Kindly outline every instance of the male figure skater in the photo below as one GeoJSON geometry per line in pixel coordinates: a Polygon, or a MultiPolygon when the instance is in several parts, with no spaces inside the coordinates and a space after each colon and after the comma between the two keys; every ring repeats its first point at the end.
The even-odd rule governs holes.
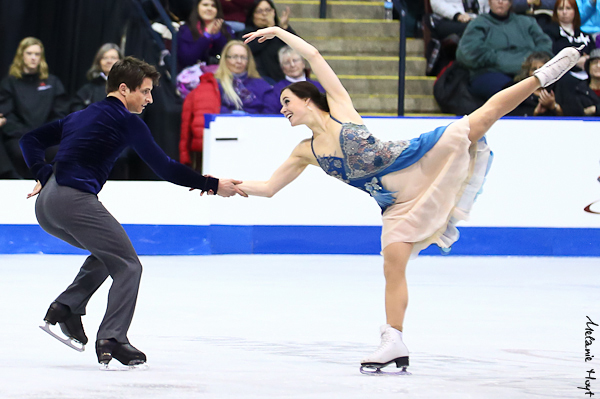
{"type": "Polygon", "coordinates": [[[146,362],[145,354],[129,344],[127,334],[134,312],[142,270],[140,261],[124,229],[98,200],[97,194],[102,188],[119,154],[128,146],[132,147],[157,175],[172,183],[227,197],[237,194],[244,195],[236,186],[240,181],[228,179],[222,180],[200,174],[168,157],[156,144],[146,124],[138,116],[152,100],[151,90],[158,82],[160,75],[153,66],[132,57],[127,57],[112,66],[107,82],[107,98],[63,119],[43,126],[26,134],[20,141],[25,160],[37,180],[37,184],[28,198],[40,194],[36,202],[36,216],[41,227],[47,232],[79,248],[88,250],[91,254],[84,263],[74,281],[51,305],[44,319],[46,323],[43,329],[74,349],[82,351],[88,340],[83,329],[81,318],[92,295],[109,275],[113,280],[108,299],[107,309],[97,335],[96,350],[99,364],[106,368],[113,357],[125,365],[138,366],[146,362]],[[44,160],[44,151],[48,146],[60,144],[53,166],[44,160]],[[49,325],[58,323],[68,339],[63,339],[51,332],[49,325]],[[83,345],[76,347],[71,340],[77,341],[83,345]]]}

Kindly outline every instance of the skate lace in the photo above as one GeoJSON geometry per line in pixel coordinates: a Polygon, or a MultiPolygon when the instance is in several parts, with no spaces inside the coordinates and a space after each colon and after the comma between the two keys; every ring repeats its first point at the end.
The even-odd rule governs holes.
{"type": "Polygon", "coordinates": [[[377,350],[375,351],[375,355],[380,353],[385,350],[386,350],[392,341],[392,336],[390,332],[389,331],[385,331],[381,336],[381,343],[377,350]]]}

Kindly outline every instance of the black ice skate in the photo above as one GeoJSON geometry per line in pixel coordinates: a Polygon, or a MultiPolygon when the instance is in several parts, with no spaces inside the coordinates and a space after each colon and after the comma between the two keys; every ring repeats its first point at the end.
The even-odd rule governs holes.
{"type": "Polygon", "coordinates": [[[402,333],[386,324],[380,328],[381,336],[381,345],[374,353],[361,361],[360,373],[374,375],[411,375],[406,369],[409,365],[409,353],[407,348],[402,339],[402,333]],[[390,371],[382,371],[383,368],[394,363],[399,370],[394,372],[390,371]]]}
{"type": "Polygon", "coordinates": [[[84,331],[81,319],[81,315],[72,314],[68,306],[62,304],[54,301],[50,306],[45,317],[44,316],[45,325],[39,327],[56,339],[68,346],[80,352],[84,352],[88,339],[84,331]],[[59,326],[66,338],[62,337],[51,330],[49,325],[55,325],[58,321],[59,326]],[[81,345],[76,345],[77,343],[81,345]]]}
{"type": "Polygon", "coordinates": [[[145,354],[128,343],[126,344],[117,342],[115,339],[111,339],[105,340],[101,339],[96,342],[96,351],[101,370],[120,370],[143,369],[147,369],[145,354]],[[109,362],[114,358],[116,359],[121,363],[128,367],[124,368],[113,365],[109,366],[109,362]]]}

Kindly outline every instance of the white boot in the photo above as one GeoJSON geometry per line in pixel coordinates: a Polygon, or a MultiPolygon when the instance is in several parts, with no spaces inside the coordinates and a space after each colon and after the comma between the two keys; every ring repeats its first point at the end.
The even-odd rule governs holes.
{"type": "MultiPolygon", "coordinates": [[[[542,87],[546,87],[558,80],[577,63],[581,55],[578,49],[574,47],[567,47],[562,50],[553,58],[535,71],[533,75],[537,77],[542,87]]],[[[582,49],[584,45],[579,48],[582,49]]]]}
{"type": "Polygon", "coordinates": [[[365,358],[361,362],[361,372],[367,374],[406,374],[406,368],[409,364],[409,352],[402,339],[402,332],[387,324],[380,327],[381,337],[381,343],[378,349],[373,353],[365,358]],[[402,368],[402,371],[398,373],[387,373],[381,371],[381,368],[396,362],[396,368],[402,368]],[[374,371],[368,371],[364,369],[374,369],[374,371]]]}

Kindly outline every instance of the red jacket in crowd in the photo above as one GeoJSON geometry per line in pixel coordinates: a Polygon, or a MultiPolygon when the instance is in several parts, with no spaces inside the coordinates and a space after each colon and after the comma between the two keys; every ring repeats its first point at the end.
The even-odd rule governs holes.
{"type": "Polygon", "coordinates": [[[192,165],[190,152],[202,152],[203,148],[203,135],[205,124],[205,113],[216,114],[220,113],[221,101],[218,84],[216,79],[212,73],[204,73],[200,78],[200,84],[186,96],[183,105],[181,120],[181,127],[179,148],[180,152],[180,162],[187,165],[192,165]]]}

